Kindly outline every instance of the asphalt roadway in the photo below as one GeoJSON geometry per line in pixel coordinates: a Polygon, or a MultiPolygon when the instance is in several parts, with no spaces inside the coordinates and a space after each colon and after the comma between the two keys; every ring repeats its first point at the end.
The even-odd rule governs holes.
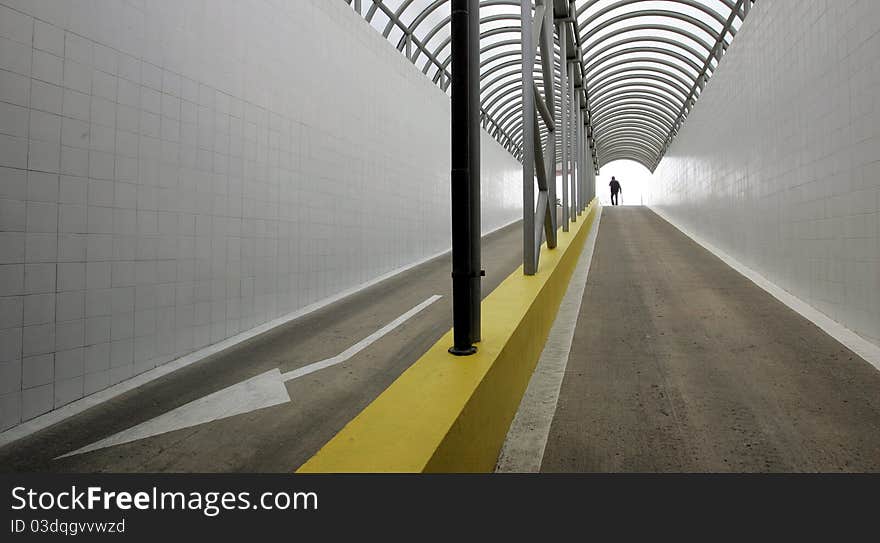
{"type": "MultiPolygon", "coordinates": [[[[880,471],[880,372],[804,318],[782,304],[645,207],[605,207],[568,363],[540,469],[546,472],[818,472],[880,471]]],[[[98,472],[291,472],[303,463],[451,327],[449,255],[428,262],[313,313],[160,378],[0,449],[1,471],[98,472]],[[344,362],[283,383],[291,401],[129,442],[63,458],[59,457],[270,370],[289,372],[340,354],[436,294],[442,297],[344,362]]],[[[517,223],[483,239],[484,295],[489,293],[521,263],[521,230],[517,223]]]]}
{"type": "MultiPolygon", "coordinates": [[[[324,308],[153,381],[0,449],[1,471],[94,472],[293,472],[413,363],[451,327],[451,301],[450,256],[446,254],[393,277],[324,308]],[[222,419],[68,457],[56,458],[274,368],[284,373],[338,355],[434,295],[442,295],[440,299],[341,364],[284,382],[291,401],[222,419]]],[[[516,223],[483,238],[482,266],[486,271],[482,290],[484,297],[521,264],[521,223],[516,223]]]]}
{"type": "Polygon", "coordinates": [[[645,207],[605,207],[568,362],[541,469],[546,472],[850,472],[880,471],[880,372],[809,321],[804,319],[645,207]]]}

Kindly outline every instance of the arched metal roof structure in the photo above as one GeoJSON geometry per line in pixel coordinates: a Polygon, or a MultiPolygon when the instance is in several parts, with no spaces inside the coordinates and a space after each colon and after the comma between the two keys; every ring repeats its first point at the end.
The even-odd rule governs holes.
{"type": "MultiPolygon", "coordinates": [[[[550,96],[556,112],[542,111],[545,121],[557,116],[564,106],[565,63],[572,67],[567,70],[574,83],[573,99],[581,108],[594,169],[620,157],[637,161],[654,171],[744,20],[754,0],[547,0],[536,3],[551,6],[555,23],[569,26],[571,32],[554,32],[552,74],[544,73],[540,49],[535,48],[534,81],[539,96],[550,96]],[[545,82],[552,79],[554,89],[545,94],[545,82]]],[[[482,122],[485,129],[511,153],[522,161],[524,149],[521,25],[522,0],[480,0],[480,61],[482,122]]],[[[450,71],[450,0],[345,0],[443,90],[448,92],[450,71]]],[[[550,124],[537,125],[542,148],[552,131],[555,140],[554,155],[561,161],[563,131],[549,129],[550,124]]]]}

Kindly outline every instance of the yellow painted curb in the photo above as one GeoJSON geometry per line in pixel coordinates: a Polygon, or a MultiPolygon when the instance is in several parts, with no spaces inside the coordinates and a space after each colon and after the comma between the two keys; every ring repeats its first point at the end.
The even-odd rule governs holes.
{"type": "Polygon", "coordinates": [[[492,472],[501,446],[533,372],[596,214],[595,200],[567,232],[559,232],[557,249],[542,248],[538,272],[535,276],[524,276],[521,267],[503,281],[482,303],[482,340],[476,355],[456,358],[446,351],[452,344],[452,331],[445,335],[296,472],[300,473],[341,472],[492,472]]]}

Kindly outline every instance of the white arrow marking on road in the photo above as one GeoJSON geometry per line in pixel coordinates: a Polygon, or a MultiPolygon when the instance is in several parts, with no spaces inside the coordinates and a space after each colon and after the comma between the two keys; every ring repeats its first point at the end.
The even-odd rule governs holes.
{"type": "Polygon", "coordinates": [[[171,411],[81,448],[58,457],[62,458],[142,439],[164,433],[210,422],[259,409],[289,402],[290,398],[279,370],[276,368],[183,405],[171,411]]]}
{"type": "Polygon", "coordinates": [[[138,440],[250,412],[255,410],[287,403],[290,399],[285,382],[343,363],[372,344],[439,299],[440,295],[434,295],[388,324],[344,351],[338,355],[282,374],[277,368],[235,384],[183,405],[173,410],[86,446],[60,456],[55,459],[72,456],[138,440]]]}
{"type": "Polygon", "coordinates": [[[336,356],[299,368],[283,374],[282,376],[285,381],[295,379],[322,369],[342,363],[355,355],[433,303],[442,297],[438,295],[434,295],[388,324],[336,356]]]}

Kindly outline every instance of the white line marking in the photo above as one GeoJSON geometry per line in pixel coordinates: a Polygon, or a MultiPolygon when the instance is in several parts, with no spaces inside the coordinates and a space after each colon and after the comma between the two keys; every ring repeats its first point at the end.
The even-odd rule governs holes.
{"type": "Polygon", "coordinates": [[[880,371],[880,346],[874,344],[813,307],[806,302],[792,294],[700,236],[695,234],[662,211],[654,207],[648,206],[651,210],[694,241],[716,256],[732,268],[787,306],[814,324],[849,349],[875,367],[880,371]]]}
{"type": "Polygon", "coordinates": [[[393,321],[339,354],[333,357],[298,368],[280,375],[286,381],[295,379],[322,369],[336,365],[344,362],[358,353],[417,314],[441,298],[438,294],[430,297],[393,321]]]}
{"type": "Polygon", "coordinates": [[[345,362],[441,298],[438,294],[434,295],[338,355],[291,371],[283,374],[276,368],[197,399],[151,419],[76,450],[55,458],[63,458],[142,439],[181,429],[199,425],[264,408],[287,403],[290,399],[285,383],[313,372],[345,362]]]}
{"type": "Polygon", "coordinates": [[[535,370],[509,430],[496,467],[496,473],[534,473],[540,470],[552,421],[554,417],[570,353],[574,333],[595,248],[602,211],[599,205],[586,245],[573,274],[535,370]]]}

